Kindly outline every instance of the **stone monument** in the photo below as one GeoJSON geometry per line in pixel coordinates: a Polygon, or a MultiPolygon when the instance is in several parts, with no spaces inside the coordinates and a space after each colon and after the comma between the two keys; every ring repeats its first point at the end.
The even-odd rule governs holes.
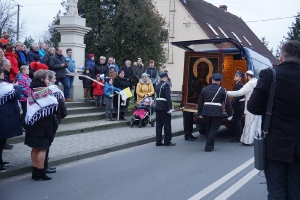
{"type": "MultiPolygon", "coordinates": [[[[86,26],[86,19],[78,16],[78,10],[77,6],[78,0],[68,0],[69,7],[68,11],[65,16],[60,16],[60,25],[55,25],[54,27],[61,35],[61,41],[59,44],[63,51],[64,55],[66,55],[66,49],[71,48],[73,51],[73,58],[75,61],[76,67],[79,71],[81,66],[85,64],[85,49],[86,45],[84,43],[84,36],[92,29],[86,26]]],[[[73,87],[71,91],[71,98],[76,99],[83,99],[83,92],[82,83],[76,75],[75,77],[73,87]]]]}

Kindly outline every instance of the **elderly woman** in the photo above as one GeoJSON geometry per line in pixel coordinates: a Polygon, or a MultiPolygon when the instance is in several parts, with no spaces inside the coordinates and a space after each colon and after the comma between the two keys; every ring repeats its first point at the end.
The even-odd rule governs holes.
{"type": "Polygon", "coordinates": [[[141,76],[141,80],[140,78],[138,85],[137,83],[136,92],[138,97],[137,101],[137,105],[144,97],[148,97],[153,95],[154,93],[154,88],[152,83],[151,80],[146,73],[143,73],[141,76]]]}
{"type": "Polygon", "coordinates": [[[46,180],[50,180],[53,178],[46,176],[44,169],[44,163],[47,149],[49,148],[51,141],[54,136],[56,129],[56,119],[55,115],[58,107],[58,102],[52,91],[48,88],[49,82],[49,78],[46,70],[37,70],[34,74],[30,87],[32,91],[27,101],[27,111],[25,121],[25,127],[26,131],[25,142],[26,145],[32,148],[31,155],[32,162],[33,164],[32,179],[38,180],[41,179],[46,180]]]}
{"type": "Polygon", "coordinates": [[[104,74],[106,78],[109,74],[109,68],[107,64],[106,63],[106,58],[103,56],[102,55],[99,59],[99,61],[95,62],[95,64],[93,70],[93,74],[95,78],[97,74],[104,74]]]}
{"type": "Polygon", "coordinates": [[[4,72],[0,67],[0,124],[0,172],[4,172],[7,170],[4,168],[9,166],[9,162],[7,162],[3,161],[2,156],[3,148],[5,144],[7,139],[13,137],[22,135],[22,129],[20,115],[20,111],[17,100],[21,97],[20,96],[21,92],[19,87],[16,85],[19,83],[10,84],[4,81],[4,72]]]}
{"type": "MultiPolygon", "coordinates": [[[[129,102],[130,99],[129,98],[125,101],[127,102],[123,102],[121,98],[120,99],[120,105],[118,105],[118,95],[115,95],[113,98],[113,104],[116,111],[118,110],[118,106],[120,106],[120,120],[125,120],[124,115],[128,110],[129,102]]],[[[114,87],[119,88],[121,90],[123,90],[128,87],[130,88],[130,84],[124,76],[125,74],[123,70],[119,70],[118,72],[118,76],[115,78],[113,83],[114,87]]]]}

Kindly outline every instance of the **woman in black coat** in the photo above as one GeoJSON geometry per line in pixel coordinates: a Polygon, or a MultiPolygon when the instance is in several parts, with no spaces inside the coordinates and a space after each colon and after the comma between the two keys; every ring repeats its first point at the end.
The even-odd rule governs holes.
{"type": "MultiPolygon", "coordinates": [[[[114,87],[116,87],[122,90],[123,90],[128,87],[130,88],[130,82],[125,78],[124,77],[125,74],[123,70],[119,70],[118,72],[118,76],[115,78],[113,83],[114,87]]],[[[128,98],[126,101],[125,107],[123,104],[122,106],[122,101],[124,105],[124,103],[120,96],[120,120],[125,120],[124,115],[128,110],[129,102],[130,99],[128,98]]],[[[113,100],[113,104],[116,111],[118,110],[118,95],[114,95],[113,100]]]]}
{"type": "Polygon", "coordinates": [[[7,170],[3,167],[7,167],[9,166],[9,162],[7,162],[3,161],[2,156],[3,148],[5,144],[7,139],[13,137],[22,135],[22,128],[20,116],[20,109],[18,105],[18,101],[17,101],[20,97],[21,91],[20,93],[20,88],[16,85],[10,84],[4,81],[4,73],[3,69],[0,68],[0,122],[0,172],[4,172],[7,170]]]}
{"type": "Polygon", "coordinates": [[[54,136],[57,126],[57,121],[55,116],[58,108],[58,102],[52,91],[47,87],[49,83],[48,75],[47,74],[47,70],[39,70],[34,73],[34,77],[30,86],[32,91],[30,96],[27,101],[27,111],[25,121],[25,130],[26,128],[25,143],[26,145],[32,148],[31,155],[32,162],[33,164],[32,179],[39,180],[39,179],[48,180],[52,179],[46,175],[44,169],[44,163],[47,149],[49,148],[49,145],[54,136]]]}
{"type": "Polygon", "coordinates": [[[97,75],[97,74],[101,74],[99,75],[104,74],[106,78],[107,76],[108,78],[109,72],[109,68],[107,64],[106,63],[106,58],[103,56],[101,56],[99,60],[99,61],[96,62],[93,70],[93,75],[94,79],[97,75]]]}

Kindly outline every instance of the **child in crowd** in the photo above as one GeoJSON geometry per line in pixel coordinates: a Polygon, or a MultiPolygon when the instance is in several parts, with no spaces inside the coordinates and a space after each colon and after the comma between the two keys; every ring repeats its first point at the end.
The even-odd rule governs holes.
{"type": "Polygon", "coordinates": [[[112,77],[110,78],[115,79],[117,75],[116,70],[115,72],[115,67],[114,66],[110,66],[109,71],[109,77],[112,77]]]}
{"type": "Polygon", "coordinates": [[[118,92],[122,91],[120,89],[113,86],[113,79],[109,77],[107,79],[106,77],[106,82],[104,88],[105,103],[106,107],[105,113],[106,119],[106,121],[114,121],[114,119],[112,117],[112,113],[114,108],[113,105],[113,98],[114,92],[118,92]]]}
{"type": "MultiPolygon", "coordinates": [[[[99,84],[95,82],[94,81],[92,85],[94,90],[95,104],[96,107],[100,107],[100,106],[102,102],[99,102],[102,100],[103,90],[104,86],[99,84]]],[[[104,80],[103,79],[101,80],[100,74],[97,74],[96,76],[96,80],[100,83],[104,84],[104,80]]]]}
{"type": "Polygon", "coordinates": [[[21,122],[22,126],[24,125],[26,113],[27,111],[27,100],[30,95],[30,92],[31,90],[29,86],[30,86],[32,80],[31,79],[29,76],[29,66],[25,65],[23,65],[20,67],[20,71],[17,76],[18,84],[20,86],[21,90],[21,94],[20,101],[22,109],[23,113],[22,111],[21,122]]]}
{"type": "MultiPolygon", "coordinates": [[[[91,91],[92,83],[93,81],[87,78],[80,76],[79,75],[79,79],[82,80],[83,84],[84,92],[84,102],[89,102],[89,100],[91,97],[91,91]]],[[[89,68],[85,68],[85,69],[82,75],[84,75],[91,78],[92,76],[92,74],[89,68]]]]}

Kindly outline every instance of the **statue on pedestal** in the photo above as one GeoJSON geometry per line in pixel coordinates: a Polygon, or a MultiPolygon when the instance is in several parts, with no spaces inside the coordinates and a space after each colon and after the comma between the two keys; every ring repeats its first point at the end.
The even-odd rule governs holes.
{"type": "Polygon", "coordinates": [[[71,16],[78,16],[78,10],[77,6],[78,0],[68,0],[68,4],[69,6],[68,11],[66,15],[71,16]]]}

